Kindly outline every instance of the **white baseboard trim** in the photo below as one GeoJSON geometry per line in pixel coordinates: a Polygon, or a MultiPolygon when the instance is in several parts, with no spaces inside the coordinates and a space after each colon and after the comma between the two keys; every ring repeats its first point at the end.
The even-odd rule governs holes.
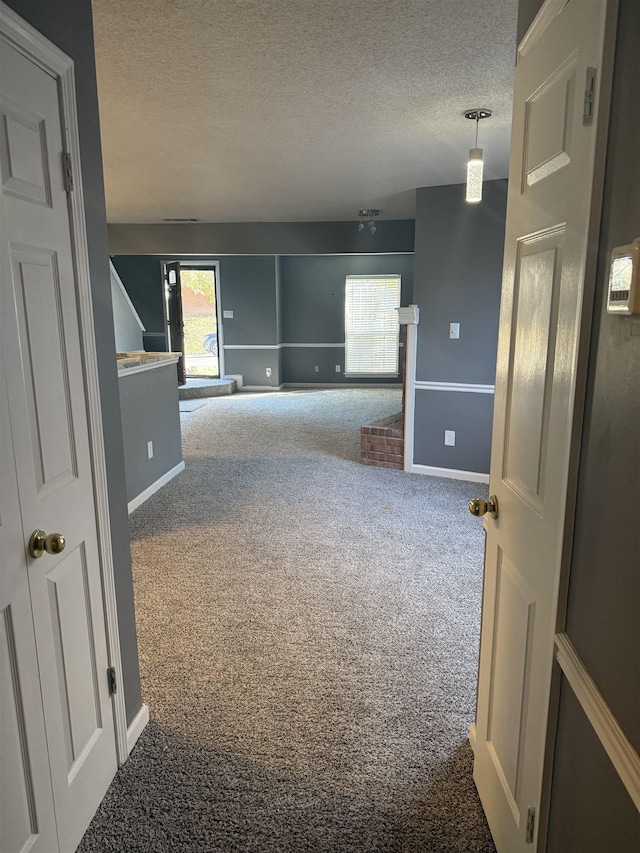
{"type": "Polygon", "coordinates": [[[640,757],[625,735],[619,724],[583,663],[566,633],[555,634],[556,657],[563,672],[597,736],[636,807],[640,812],[640,757]]]}
{"type": "Polygon", "coordinates": [[[453,469],[422,465],[414,463],[411,467],[410,472],[414,473],[438,477],[489,484],[489,474],[453,469]]]}
{"type": "Polygon", "coordinates": [[[185,461],[181,461],[178,465],[175,466],[128,503],[128,513],[130,514],[163,486],[185,469],[185,461]]]}
{"type": "Polygon", "coordinates": [[[283,388],[312,389],[349,388],[402,388],[401,382],[391,383],[341,383],[337,382],[335,383],[284,383],[283,388]]]}
{"type": "Polygon", "coordinates": [[[491,385],[445,382],[438,382],[415,380],[415,390],[451,391],[454,392],[472,393],[495,394],[495,386],[491,385]]]}
{"type": "Polygon", "coordinates": [[[469,733],[469,742],[472,750],[475,754],[476,743],[477,731],[476,722],[470,724],[468,729],[469,733]]]}
{"type": "Polygon", "coordinates": [[[241,390],[244,392],[249,391],[258,392],[262,392],[279,391],[286,387],[282,384],[278,386],[251,385],[243,385],[241,390]]]}
{"type": "Polygon", "coordinates": [[[133,720],[127,729],[127,743],[128,753],[130,754],[145,727],[149,721],[149,709],[147,705],[143,704],[133,720]]]}

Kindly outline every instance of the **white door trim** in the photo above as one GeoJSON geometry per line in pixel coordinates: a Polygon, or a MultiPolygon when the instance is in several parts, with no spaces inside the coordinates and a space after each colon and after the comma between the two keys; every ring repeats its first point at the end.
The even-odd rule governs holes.
{"type": "MultiPolygon", "coordinates": [[[[218,345],[219,379],[226,378],[224,360],[224,335],[222,305],[221,298],[220,265],[219,260],[204,260],[197,258],[192,260],[185,256],[179,256],[169,259],[165,258],[161,259],[163,290],[163,303],[164,301],[164,290],[165,286],[164,275],[164,268],[167,263],[175,263],[177,258],[180,264],[190,267],[201,267],[205,269],[214,269],[215,274],[216,306],[218,345]]],[[[165,315],[165,331],[168,339],[168,319],[165,315]]]]}
{"type": "Polygon", "coordinates": [[[636,808],[640,812],[640,757],[626,736],[566,633],[559,633],[555,635],[556,657],[563,672],[591,725],[607,754],[636,808]]]}
{"type": "MultiPolygon", "coordinates": [[[[80,323],[80,345],[83,361],[95,502],[97,531],[107,635],[109,665],[115,667],[120,688],[112,698],[116,738],[116,748],[119,765],[124,763],[128,756],[126,712],[121,680],[122,671],[116,602],[104,444],[93,313],[82,181],[73,61],[65,54],[0,0],[0,28],[5,38],[24,55],[57,80],[62,108],[62,128],[73,171],[74,189],[69,195],[73,258],[76,266],[80,323]]],[[[108,274],[108,258],[105,256],[105,281],[108,274]]]]}

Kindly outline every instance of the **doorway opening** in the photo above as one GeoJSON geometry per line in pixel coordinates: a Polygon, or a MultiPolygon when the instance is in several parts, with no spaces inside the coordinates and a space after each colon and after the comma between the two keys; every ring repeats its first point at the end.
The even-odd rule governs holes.
{"type": "Polygon", "coordinates": [[[206,264],[173,262],[165,264],[165,300],[168,337],[171,350],[183,353],[179,366],[180,384],[184,384],[187,378],[219,378],[223,375],[219,317],[219,276],[217,263],[211,262],[206,264]]]}

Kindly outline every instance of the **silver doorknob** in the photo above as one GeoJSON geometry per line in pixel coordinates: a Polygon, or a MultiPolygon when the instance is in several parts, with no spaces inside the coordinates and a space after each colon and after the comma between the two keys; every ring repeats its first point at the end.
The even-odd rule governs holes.
{"type": "Polygon", "coordinates": [[[471,514],[477,517],[483,516],[488,513],[491,517],[496,518],[498,517],[498,503],[496,495],[491,495],[488,502],[482,499],[476,498],[470,501],[469,506],[469,510],[471,514]]]}
{"type": "Polygon", "coordinates": [[[35,558],[40,558],[46,553],[54,555],[61,553],[64,549],[66,544],[64,536],[59,533],[52,533],[47,535],[42,529],[37,529],[31,536],[29,543],[29,551],[31,556],[35,558]]]}

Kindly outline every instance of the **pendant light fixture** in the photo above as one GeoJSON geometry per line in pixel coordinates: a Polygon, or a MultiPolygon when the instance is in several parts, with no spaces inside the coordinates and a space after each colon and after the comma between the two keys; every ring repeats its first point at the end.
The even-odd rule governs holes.
{"type": "Polygon", "coordinates": [[[487,109],[475,109],[464,112],[465,118],[476,121],[475,147],[470,150],[467,168],[466,201],[473,203],[481,202],[482,194],[483,172],[483,150],[478,147],[478,124],[481,119],[489,118],[493,113],[487,109]]]}

